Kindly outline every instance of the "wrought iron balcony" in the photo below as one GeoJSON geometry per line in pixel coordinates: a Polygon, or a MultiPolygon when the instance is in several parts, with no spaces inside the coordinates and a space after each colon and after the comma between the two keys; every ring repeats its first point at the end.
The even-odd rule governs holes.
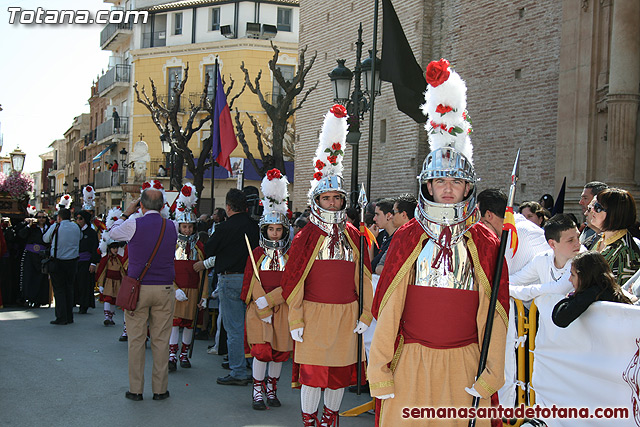
{"type": "Polygon", "coordinates": [[[98,93],[103,97],[110,92],[112,97],[128,88],[131,78],[130,65],[123,64],[119,64],[111,68],[98,80],[98,93]]]}
{"type": "Polygon", "coordinates": [[[115,123],[114,119],[112,118],[99,125],[96,129],[96,141],[101,142],[105,139],[110,137],[114,135],[124,135],[128,134],[128,118],[123,118],[119,118],[119,123],[115,123]]]}
{"type": "Polygon", "coordinates": [[[112,23],[107,24],[100,34],[100,45],[102,50],[109,50],[113,49],[126,40],[133,34],[132,25],[130,22],[116,24],[112,23]]]}

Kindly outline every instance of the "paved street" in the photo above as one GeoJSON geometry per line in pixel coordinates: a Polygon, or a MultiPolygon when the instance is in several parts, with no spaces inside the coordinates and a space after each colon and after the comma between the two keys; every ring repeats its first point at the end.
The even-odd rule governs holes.
{"type": "MultiPolygon", "coordinates": [[[[229,372],[219,367],[223,357],[206,354],[208,341],[196,341],[192,361],[193,369],[181,369],[169,375],[169,389],[172,397],[164,401],[153,401],[151,389],[151,350],[147,349],[144,402],[135,402],[125,399],[124,395],[128,388],[127,363],[127,343],[118,341],[122,326],[122,312],[118,309],[115,319],[116,327],[104,327],[101,306],[85,315],[74,314],[74,324],[63,326],[50,325],[49,321],[54,319],[53,308],[31,309],[8,308],[0,311],[0,425],[5,426],[112,426],[118,425],[137,426],[296,426],[301,425],[299,391],[290,389],[291,362],[285,364],[278,394],[283,406],[272,410],[258,411],[251,410],[251,387],[225,386],[217,385],[215,379],[229,372]]],[[[344,427],[373,426],[374,416],[366,413],[355,418],[341,417],[340,425],[344,427]]],[[[369,397],[346,392],[341,411],[368,402],[369,397]]]]}

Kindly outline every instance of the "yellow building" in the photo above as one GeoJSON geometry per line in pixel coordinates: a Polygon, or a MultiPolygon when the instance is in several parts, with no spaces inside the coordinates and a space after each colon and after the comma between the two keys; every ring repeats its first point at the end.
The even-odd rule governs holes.
{"type": "MultiPolygon", "coordinates": [[[[151,97],[150,79],[154,81],[159,101],[170,106],[174,84],[182,79],[188,64],[188,79],[179,104],[182,129],[189,118],[190,100],[197,104],[204,87],[206,75],[210,74],[209,96],[212,92],[214,65],[217,57],[226,88],[232,79],[235,83],[228,100],[240,91],[244,82],[244,74],[239,67],[243,62],[253,80],[262,71],[260,83],[263,94],[276,100],[281,91],[267,65],[274,55],[270,42],[278,46],[280,54],[277,64],[286,78],[292,77],[296,71],[298,56],[298,0],[286,0],[269,2],[249,1],[190,0],[172,2],[136,1],[136,9],[148,12],[147,22],[133,25],[131,29],[117,29],[103,44],[103,48],[112,50],[117,57],[113,63],[130,69],[131,76],[129,93],[120,93],[110,103],[120,111],[121,120],[128,120],[128,154],[126,163],[132,163],[137,142],[141,140],[146,143],[150,160],[146,172],[146,179],[162,179],[166,189],[170,189],[168,177],[159,177],[161,164],[170,175],[169,156],[162,152],[160,133],[145,106],[137,102],[132,86],[136,82],[151,97]],[[118,40],[118,32],[123,32],[118,40]]],[[[244,123],[244,132],[254,157],[260,159],[253,127],[244,113],[248,112],[259,120],[265,132],[269,132],[271,125],[257,97],[247,89],[234,103],[233,108],[238,110],[244,123]]],[[[237,186],[236,178],[219,179],[216,173],[215,190],[216,205],[222,206],[227,189],[237,186]]],[[[209,120],[190,140],[189,147],[197,158],[200,153],[203,140],[209,136],[211,125],[209,120]]],[[[201,211],[208,212],[211,207],[209,179],[205,179],[205,188],[202,196],[201,211]]],[[[137,177],[130,168],[127,179],[128,184],[140,182],[140,173],[137,177]]],[[[231,157],[246,157],[239,143],[231,157]]],[[[207,113],[199,113],[193,123],[198,124],[207,113]]],[[[183,171],[184,181],[190,181],[185,165],[183,171]]],[[[245,181],[244,185],[259,185],[259,181],[245,181]]],[[[111,150],[120,150],[122,141],[111,150]]],[[[245,170],[252,167],[247,163],[245,170]]]]}

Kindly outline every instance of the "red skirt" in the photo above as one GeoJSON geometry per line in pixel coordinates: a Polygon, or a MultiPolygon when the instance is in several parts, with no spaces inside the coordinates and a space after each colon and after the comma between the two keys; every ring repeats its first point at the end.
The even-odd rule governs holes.
{"type": "Polygon", "coordinates": [[[250,352],[251,356],[262,362],[284,362],[288,360],[291,352],[282,352],[273,350],[270,343],[262,343],[260,344],[254,344],[250,346],[250,352]]]}
{"type": "Polygon", "coordinates": [[[174,318],[173,321],[173,326],[184,327],[190,329],[192,329],[193,324],[193,320],[186,319],[182,318],[174,318]]]}
{"type": "MultiPolygon", "coordinates": [[[[319,388],[339,389],[351,386],[357,384],[357,363],[348,366],[338,367],[330,367],[314,365],[300,364],[293,362],[292,371],[292,388],[298,388],[302,385],[319,388]]],[[[366,365],[362,361],[362,372],[361,385],[366,385],[366,365]]]]}

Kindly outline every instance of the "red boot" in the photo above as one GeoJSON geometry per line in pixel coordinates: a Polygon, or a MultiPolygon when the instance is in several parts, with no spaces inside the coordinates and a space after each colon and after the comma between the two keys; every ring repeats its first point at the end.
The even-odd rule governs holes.
{"type": "Polygon", "coordinates": [[[333,411],[325,406],[323,412],[322,418],[321,418],[319,426],[324,427],[330,427],[332,426],[339,427],[339,416],[338,411],[333,411]]]}
{"type": "Polygon", "coordinates": [[[304,427],[316,427],[318,422],[317,415],[317,410],[315,413],[311,414],[302,412],[302,416],[303,424],[304,427]]]}
{"type": "Polygon", "coordinates": [[[177,360],[178,344],[169,344],[170,352],[168,366],[168,370],[171,371],[169,372],[176,371],[177,367],[177,360]]]}

